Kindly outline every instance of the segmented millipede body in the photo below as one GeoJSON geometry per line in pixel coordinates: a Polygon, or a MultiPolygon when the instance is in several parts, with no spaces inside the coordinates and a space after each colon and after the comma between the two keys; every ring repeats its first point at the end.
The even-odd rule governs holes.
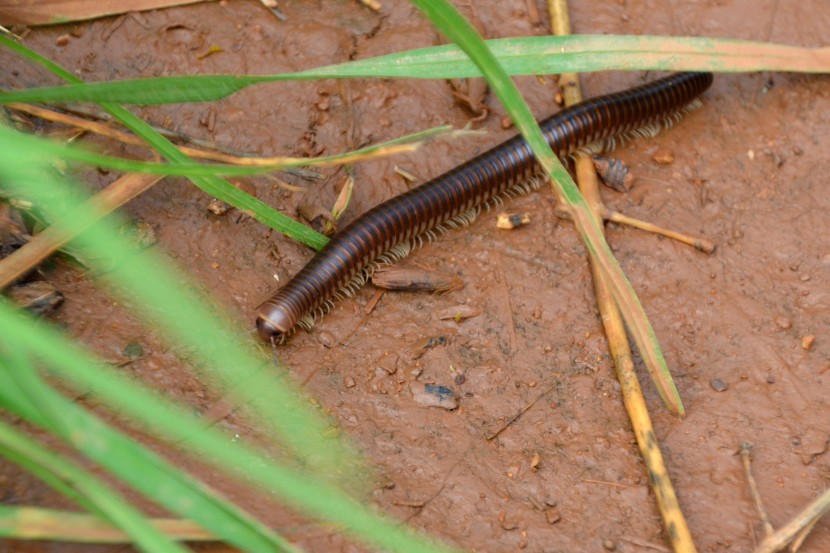
{"type": "MultiPolygon", "coordinates": [[[[450,171],[422,185],[388,200],[366,212],[337,234],[277,293],[259,307],[256,325],[260,336],[269,341],[278,341],[336,297],[378,259],[394,259],[406,254],[393,248],[419,243],[424,235],[432,236],[431,232],[445,224],[452,226],[454,221],[491,200],[521,185],[539,171],[530,147],[521,136],[516,136],[450,171]]],[[[560,112],[540,122],[540,126],[553,151],[562,158],[587,145],[636,134],[638,130],[673,120],[713,83],[712,73],[680,73],[624,91],[591,99],[560,112]]]]}

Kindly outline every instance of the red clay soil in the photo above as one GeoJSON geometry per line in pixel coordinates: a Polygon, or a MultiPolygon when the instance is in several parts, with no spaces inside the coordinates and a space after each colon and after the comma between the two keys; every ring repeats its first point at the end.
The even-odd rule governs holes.
{"type": "MultiPolygon", "coordinates": [[[[622,400],[598,317],[584,248],[570,223],[557,218],[551,192],[544,190],[509,202],[510,211],[530,214],[531,224],[513,232],[495,230],[495,212],[422,248],[408,261],[458,274],[466,286],[447,294],[386,293],[369,314],[365,308],[375,293],[370,287],[338,305],[309,332],[301,331],[279,350],[283,361],[378,469],[366,501],[407,524],[469,551],[662,551],[668,545],[622,400]],[[424,406],[413,393],[426,383],[451,387],[460,399],[456,411],[424,406]],[[439,319],[440,312],[463,304],[481,313],[461,322],[439,319]],[[530,403],[537,402],[493,440],[485,439],[530,403]]],[[[711,257],[669,240],[611,224],[608,239],[651,318],[689,414],[683,421],[667,413],[643,372],[643,384],[671,475],[700,551],[748,551],[763,536],[737,454],[742,441],[752,441],[755,474],[774,526],[781,526],[828,486],[830,415],[827,399],[830,374],[830,204],[822,168],[829,163],[830,83],[825,76],[765,74],[718,75],[700,110],[657,138],[633,141],[615,152],[637,177],[629,193],[602,192],[610,208],[715,241],[719,247],[711,257]],[[674,155],[665,165],[652,160],[657,149],[674,155]]],[[[378,15],[356,2],[304,2],[280,1],[284,22],[254,1],[214,2],[32,31],[24,42],[90,81],[198,73],[268,74],[303,69],[439,43],[441,39],[411,5],[386,1],[378,15]]],[[[456,101],[446,81],[357,79],[348,81],[294,82],[252,88],[216,103],[135,109],[149,121],[235,149],[263,155],[328,155],[446,123],[462,128],[475,115],[456,101]]],[[[240,332],[252,330],[256,306],[276,290],[275,273],[284,282],[310,258],[312,252],[234,211],[220,218],[205,210],[210,199],[190,183],[171,177],[126,206],[128,216],[151,223],[159,243],[220,304],[237,315],[240,332]]],[[[830,23],[826,2],[620,0],[572,3],[572,23],[576,32],[718,36],[820,47],[830,23]]],[[[168,346],[76,268],[62,262],[49,277],[68,298],[54,319],[78,340],[113,361],[133,341],[147,354],[122,370],[202,412],[218,400],[168,346]]],[[[425,181],[514,133],[502,128],[503,108],[488,96],[489,117],[475,126],[488,134],[432,143],[414,154],[355,165],[356,188],[345,221],[409,187],[396,166],[425,181]]],[[[292,514],[249,488],[197,467],[196,473],[310,551],[356,550],[337,533],[292,514]]],[[[347,177],[344,168],[326,168],[319,181],[281,174],[283,181],[308,189],[306,194],[287,191],[265,178],[249,179],[259,198],[293,217],[302,203],[327,210],[347,177]]],[[[475,13],[487,37],[542,34],[543,1],[475,2],[475,13]]],[[[0,502],[13,505],[69,506],[67,502],[12,465],[0,461],[0,502]]],[[[0,55],[2,87],[27,87],[54,82],[4,50],[0,55]]],[[[582,88],[589,97],[654,79],[642,72],[584,75],[582,88]]],[[[538,117],[554,112],[555,80],[518,78],[519,85],[538,117]]],[[[830,521],[822,520],[801,549],[806,553],[830,552],[830,521]]],[[[0,551],[88,551],[83,546],[5,542],[0,551]]],[[[245,421],[231,413],[219,424],[243,436],[258,435],[245,421]]],[[[116,177],[89,172],[93,186],[102,186],[116,177]]],[[[99,141],[110,153],[131,153],[120,146],[99,141]]]]}

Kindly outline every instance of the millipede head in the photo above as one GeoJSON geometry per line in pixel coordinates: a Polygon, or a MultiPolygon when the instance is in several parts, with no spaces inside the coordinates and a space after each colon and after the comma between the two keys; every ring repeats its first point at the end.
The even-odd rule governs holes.
{"type": "Polygon", "coordinates": [[[294,325],[290,318],[285,312],[273,305],[267,303],[262,305],[259,309],[256,321],[257,333],[267,342],[274,344],[282,342],[283,338],[288,334],[294,325]]]}

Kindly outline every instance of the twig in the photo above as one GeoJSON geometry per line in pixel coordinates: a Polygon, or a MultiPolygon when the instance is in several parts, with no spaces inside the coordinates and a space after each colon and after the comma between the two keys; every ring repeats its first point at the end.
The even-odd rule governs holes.
{"type": "MultiPolygon", "coordinates": [[[[592,256],[591,266],[594,277],[598,305],[622,392],[625,406],[632,424],[641,454],[645,462],[661,515],[675,553],[695,553],[696,549],[686,521],[681,510],[655,435],[648,410],[634,368],[633,360],[621,314],[614,301],[608,284],[596,260],[592,256]]],[[[598,220],[604,208],[599,193],[599,184],[594,165],[590,158],[583,156],[576,160],[577,181],[581,191],[598,220]]],[[[552,28],[555,35],[566,35],[571,33],[566,0],[548,0],[552,28]]],[[[577,103],[582,99],[576,74],[563,74],[559,80],[566,105],[577,103]]]]}
{"type": "Polygon", "coordinates": [[[512,356],[517,350],[517,346],[516,327],[512,303],[504,269],[504,264],[501,255],[496,254],[497,268],[497,275],[501,282],[501,288],[507,308],[507,319],[506,323],[508,328],[509,348],[509,354],[512,356]]]}
{"type": "MultiPolygon", "coordinates": [[[[30,104],[16,103],[7,104],[8,108],[30,114],[45,120],[67,125],[116,140],[126,144],[141,146],[146,146],[146,142],[140,137],[112,127],[108,124],[94,121],[80,117],[30,104]]],[[[218,162],[239,165],[246,165],[254,158],[250,156],[238,156],[216,151],[211,151],[180,145],[178,147],[182,152],[191,157],[218,162]]]]}
{"type": "MultiPolygon", "coordinates": [[[[39,264],[74,237],[66,233],[60,225],[52,225],[37,235],[25,245],[0,261],[0,290],[4,289],[32,268],[39,264]]],[[[94,207],[98,217],[85,221],[83,227],[78,232],[85,230],[114,210],[155,185],[163,176],[158,175],[129,173],[123,176],[88,200],[89,204],[94,207]]]]}
{"type": "Polygon", "coordinates": [[[770,522],[751,470],[751,444],[744,442],[741,446],[740,453],[749,488],[763,525],[766,537],[754,551],[754,553],[775,553],[788,547],[791,552],[797,551],[820,518],[830,511],[830,489],[826,490],[823,494],[813,501],[800,514],[776,532],[770,522]]]}
{"type": "Polygon", "coordinates": [[[556,383],[548,388],[519,411],[515,414],[496,431],[485,435],[486,440],[491,441],[497,437],[505,430],[514,423],[526,412],[530,409],[541,399],[555,389],[556,383]]]}
{"type": "Polygon", "coordinates": [[[651,223],[634,218],[615,211],[603,208],[602,213],[602,217],[607,221],[623,224],[649,232],[661,235],[688,245],[704,253],[710,254],[714,252],[716,248],[716,244],[710,240],[700,237],[691,236],[671,230],[660,227],[651,223]]]}
{"type": "Polygon", "coordinates": [[[667,553],[671,553],[671,550],[663,546],[640,540],[627,536],[623,536],[619,538],[620,541],[624,541],[630,543],[639,547],[651,549],[658,551],[667,553]]]}
{"type": "Polygon", "coordinates": [[[587,483],[606,485],[606,486],[626,489],[633,487],[630,485],[623,484],[612,482],[593,479],[583,479],[582,482],[587,483]]]}
{"type": "Polygon", "coordinates": [[[751,469],[751,461],[750,454],[752,445],[746,441],[741,444],[740,455],[748,485],[754,502],[764,529],[765,536],[768,537],[774,533],[774,529],[770,522],[751,469]]]}
{"type": "MultiPolygon", "coordinates": [[[[14,537],[19,539],[40,540],[56,540],[72,542],[97,543],[127,543],[133,539],[119,528],[97,516],[65,511],[32,507],[18,507],[3,517],[5,529],[15,531],[14,537]]],[[[211,541],[217,539],[215,535],[194,522],[182,519],[156,518],[149,521],[152,525],[171,539],[186,541],[211,541]]]]}
{"type": "Polygon", "coordinates": [[[772,535],[764,539],[754,553],[774,553],[782,550],[791,542],[791,551],[795,551],[818,520],[830,510],[830,488],[811,503],[798,515],[791,521],[772,535]]]}

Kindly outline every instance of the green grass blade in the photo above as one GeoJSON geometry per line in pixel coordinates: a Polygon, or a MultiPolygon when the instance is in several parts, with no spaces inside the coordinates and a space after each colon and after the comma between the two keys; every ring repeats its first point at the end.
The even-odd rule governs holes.
{"type": "MultiPolygon", "coordinates": [[[[725,72],[790,71],[819,73],[830,72],[830,48],[805,48],[760,42],[718,38],[606,35],[571,35],[565,36],[520,37],[488,40],[487,45],[509,75],[529,75],[610,70],[714,71],[725,72]]],[[[247,86],[277,81],[359,77],[398,78],[458,78],[482,76],[478,67],[454,44],[414,50],[292,73],[263,76],[210,75],[165,77],[47,87],[0,93],[0,103],[13,101],[28,102],[85,101],[148,104],[211,101],[223,98],[247,86]]],[[[0,44],[21,49],[10,38],[0,35],[0,44]]]]}
{"type": "Polygon", "coordinates": [[[129,289],[123,300],[136,306],[149,322],[163,331],[165,335],[190,351],[209,381],[222,383],[226,389],[233,389],[241,380],[253,392],[239,401],[258,406],[258,426],[270,430],[302,460],[324,477],[342,475],[362,463],[354,451],[339,443],[321,443],[319,437],[329,431],[330,425],[324,418],[311,412],[304,394],[286,378],[281,377],[268,360],[256,350],[251,339],[229,330],[228,318],[207,307],[210,303],[186,284],[187,278],[161,257],[150,250],[138,251],[125,239],[105,230],[105,224],[99,224],[80,234],[86,220],[95,220],[98,215],[88,204],[78,201],[77,193],[51,177],[42,152],[14,149],[14,134],[0,126],[0,184],[15,197],[27,198],[42,208],[57,230],[76,237],[72,245],[90,253],[89,258],[115,290],[129,289]]]}
{"type": "MultiPolygon", "coordinates": [[[[194,176],[190,180],[207,193],[248,213],[257,220],[278,231],[315,249],[321,249],[328,241],[326,237],[280,213],[266,204],[240,190],[222,178],[211,176],[194,176]]],[[[100,105],[117,120],[145,141],[171,163],[193,163],[190,159],[149,125],[131,112],[113,102],[101,102],[100,105]]],[[[56,75],[75,85],[84,84],[81,80],[56,64],[14,41],[0,32],[0,43],[11,48],[16,52],[37,63],[56,75]]]]}
{"type": "Polygon", "coordinates": [[[96,510],[110,522],[128,534],[137,547],[150,553],[183,553],[188,550],[170,540],[145,520],[141,513],[132,507],[104,484],[73,463],[53,453],[16,430],[12,425],[0,420],[0,453],[12,461],[34,472],[42,473],[47,472],[52,474],[54,478],[75,490],[95,506],[96,510]]]}
{"type": "Polygon", "coordinates": [[[58,332],[15,310],[7,300],[0,299],[0,334],[19,348],[36,356],[66,385],[79,392],[88,393],[91,389],[101,403],[115,409],[133,421],[138,421],[144,431],[151,428],[157,436],[170,442],[183,443],[188,453],[201,462],[221,468],[248,485],[275,493],[292,505],[315,517],[342,525],[342,530],[384,550],[406,553],[429,551],[440,553],[453,550],[411,533],[396,522],[371,513],[363,504],[350,498],[315,475],[277,464],[242,442],[234,442],[214,428],[205,428],[200,420],[191,413],[162,398],[142,385],[117,373],[110,367],[98,362],[80,347],[58,332]]]}
{"type": "MultiPolygon", "coordinates": [[[[10,412],[16,413],[23,418],[41,426],[48,426],[49,420],[38,404],[30,400],[24,387],[19,386],[14,374],[18,371],[26,372],[35,371],[27,353],[19,348],[8,348],[0,353],[0,378],[4,384],[0,388],[0,406],[10,412]]],[[[26,468],[41,480],[66,497],[72,500],[82,508],[92,513],[98,513],[97,507],[70,485],[53,474],[36,464],[29,464],[26,468]]]]}
{"type": "MultiPolygon", "coordinates": [[[[55,331],[35,325],[27,318],[12,312],[6,301],[0,301],[0,336],[34,355],[80,393],[94,393],[101,402],[140,423],[143,430],[151,429],[158,435],[185,448],[202,462],[225,468],[245,483],[278,494],[288,503],[315,517],[343,525],[344,531],[382,549],[407,553],[426,550],[448,551],[422,538],[417,538],[394,523],[376,515],[331,485],[339,477],[366,473],[361,463],[337,441],[320,439],[328,427],[309,415],[302,395],[296,387],[286,386],[286,376],[275,371],[271,362],[256,355],[251,342],[219,325],[226,319],[204,308],[189,288],[172,284],[187,281],[150,250],[135,254],[124,240],[99,227],[76,237],[75,246],[87,248],[93,261],[122,251],[122,256],[104,277],[118,289],[129,288],[129,303],[136,306],[167,338],[179,341],[178,349],[185,349],[208,377],[213,376],[257,408],[257,425],[269,428],[300,455],[308,470],[303,472],[268,461],[256,451],[239,443],[234,443],[190,414],[151,393],[134,381],[113,375],[111,368],[101,366],[55,331]],[[159,274],[164,269],[175,276],[171,279],[159,274]]],[[[51,209],[64,217],[71,232],[73,221],[91,216],[56,177],[43,169],[46,162],[41,153],[2,147],[0,140],[0,183],[18,194],[27,194],[38,202],[45,202],[44,193],[52,199],[51,209]]]]}
{"type": "MultiPolygon", "coordinates": [[[[184,518],[192,520],[209,529],[215,537],[250,552],[297,551],[292,545],[198,481],[186,475],[134,440],[113,429],[48,387],[40,378],[32,367],[16,363],[7,370],[7,376],[15,381],[24,395],[39,406],[44,415],[32,421],[60,437],[98,465],[106,469],[153,501],[184,518]]],[[[0,389],[0,396],[6,404],[8,396],[0,389]]],[[[17,413],[25,417],[26,410],[17,413]]]]}
{"type": "Polygon", "coordinates": [[[551,179],[557,197],[570,212],[591,256],[596,259],[608,279],[616,301],[631,332],[652,378],[664,402],[671,411],[681,414],[685,413],[682,402],[667,366],[655,334],[631,285],[614,258],[605,240],[599,223],[594,217],[571,177],[551,150],[531,112],[512,81],[475,30],[454,7],[444,0],[412,0],[438,28],[459,46],[478,65],[491,87],[511,116],[517,128],[529,143],[537,159],[551,179]]]}

